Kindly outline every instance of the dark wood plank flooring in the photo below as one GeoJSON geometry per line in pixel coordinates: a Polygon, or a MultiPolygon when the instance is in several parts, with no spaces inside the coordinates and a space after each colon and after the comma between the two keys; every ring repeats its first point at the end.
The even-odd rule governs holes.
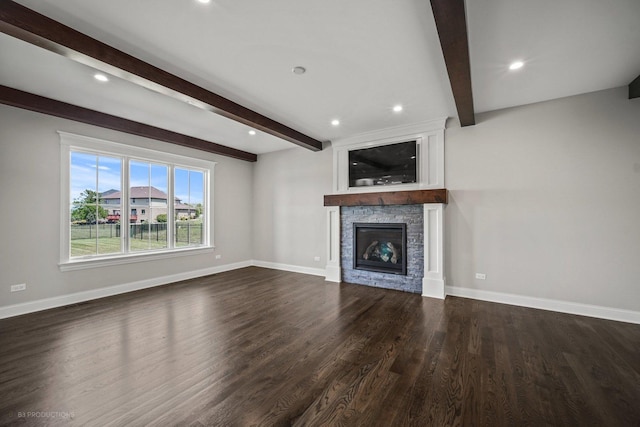
{"type": "Polygon", "coordinates": [[[442,302],[411,294],[354,285],[326,283],[322,278],[253,267],[0,321],[0,425],[46,425],[119,426],[154,425],[235,426],[268,425],[345,426],[556,425],[569,426],[640,426],[640,325],[635,325],[451,297],[442,302]]]}

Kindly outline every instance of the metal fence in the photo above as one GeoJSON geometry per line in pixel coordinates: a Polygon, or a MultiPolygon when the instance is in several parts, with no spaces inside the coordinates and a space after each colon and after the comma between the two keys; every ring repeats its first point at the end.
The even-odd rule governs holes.
{"type": "MultiPolygon", "coordinates": [[[[71,240],[83,239],[108,238],[119,238],[121,235],[121,224],[73,224],[71,227],[71,240]]],[[[129,235],[130,239],[165,241],[167,240],[167,223],[143,223],[141,224],[129,224],[129,235]]],[[[175,242],[179,244],[202,243],[203,229],[203,223],[175,222],[174,236],[175,242]]]]}
{"type": "Polygon", "coordinates": [[[107,238],[120,237],[120,224],[71,224],[70,235],[71,240],[82,239],[94,239],[98,236],[102,238],[107,238]]]}

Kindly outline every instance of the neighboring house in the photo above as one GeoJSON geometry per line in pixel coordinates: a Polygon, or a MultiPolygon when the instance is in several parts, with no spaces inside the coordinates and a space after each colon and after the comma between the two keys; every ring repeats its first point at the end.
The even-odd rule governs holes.
{"type": "MultiPolygon", "coordinates": [[[[135,187],[131,187],[129,193],[131,210],[129,219],[129,223],[157,222],[157,216],[161,214],[167,214],[167,201],[168,197],[166,193],[152,186],[139,186],[135,187]]],[[[120,220],[121,214],[121,192],[116,190],[109,190],[100,194],[101,206],[108,211],[107,222],[116,222],[120,220]]],[[[175,212],[178,219],[187,218],[195,218],[196,214],[195,208],[183,203],[177,196],[175,199],[175,212]]]]}

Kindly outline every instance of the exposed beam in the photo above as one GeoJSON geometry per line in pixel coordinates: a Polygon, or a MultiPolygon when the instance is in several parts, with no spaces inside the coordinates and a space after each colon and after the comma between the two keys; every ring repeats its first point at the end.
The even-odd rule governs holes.
{"type": "Polygon", "coordinates": [[[629,85],[629,99],[632,99],[640,97],[640,75],[634,79],[629,85]]]}
{"type": "Polygon", "coordinates": [[[257,161],[257,155],[175,132],[163,129],[126,119],[40,96],[5,86],[0,86],[0,103],[7,105],[71,120],[153,139],[200,150],[225,156],[252,162],[257,161]]]}
{"type": "Polygon", "coordinates": [[[461,126],[475,125],[475,118],[473,102],[468,42],[464,0],[431,0],[431,4],[452,90],[461,126]]]}
{"type": "Polygon", "coordinates": [[[187,102],[220,115],[314,151],[322,150],[322,142],[284,125],[221,96],[112,47],[10,0],[1,0],[0,5],[0,31],[74,60],[164,94],[187,102]]]}

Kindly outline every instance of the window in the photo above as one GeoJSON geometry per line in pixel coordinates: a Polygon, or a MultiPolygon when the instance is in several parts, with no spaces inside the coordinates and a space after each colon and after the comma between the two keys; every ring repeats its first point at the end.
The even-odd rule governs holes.
{"type": "Polygon", "coordinates": [[[202,231],[197,225],[193,226],[193,220],[200,216],[203,208],[202,204],[203,178],[202,172],[180,168],[175,168],[175,175],[174,184],[179,194],[174,199],[174,212],[176,213],[177,221],[175,237],[175,243],[177,247],[189,246],[202,240],[202,231]]]}
{"type": "Polygon", "coordinates": [[[150,259],[211,249],[209,192],[214,163],[60,132],[62,160],[62,197],[63,203],[61,251],[61,269],[83,268],[94,265],[106,265],[132,261],[142,256],[150,259]],[[130,212],[128,217],[120,214],[130,212]]]}
{"type": "Polygon", "coordinates": [[[104,225],[109,217],[107,209],[101,201],[102,195],[108,191],[121,192],[121,178],[122,159],[117,157],[81,152],[71,151],[70,156],[71,165],[70,172],[70,194],[72,195],[68,220],[70,224],[70,239],[73,243],[70,248],[70,257],[80,257],[90,255],[104,255],[118,253],[122,251],[121,243],[118,238],[114,239],[112,235],[112,225],[104,225]]]}

